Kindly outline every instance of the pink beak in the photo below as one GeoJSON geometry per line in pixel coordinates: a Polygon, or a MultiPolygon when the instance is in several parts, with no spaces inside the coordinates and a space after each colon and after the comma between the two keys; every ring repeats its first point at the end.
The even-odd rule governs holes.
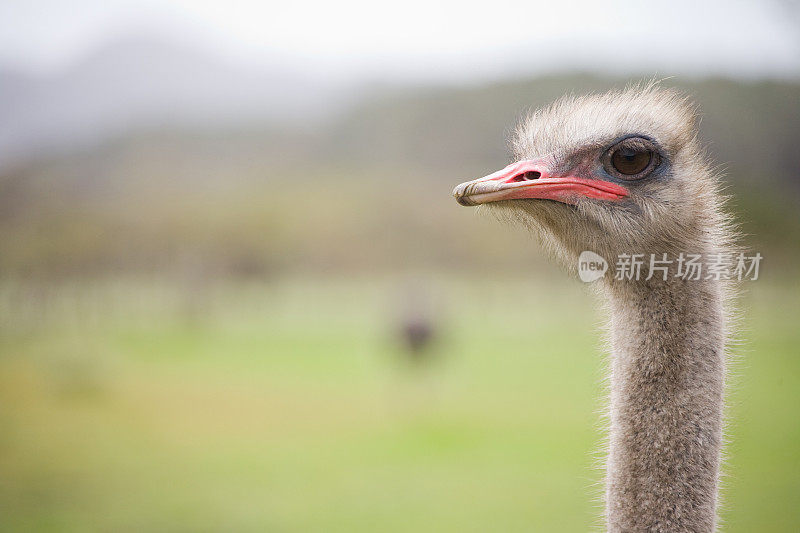
{"type": "Polygon", "coordinates": [[[606,181],[569,176],[563,177],[552,177],[541,160],[530,160],[514,163],[490,175],[458,185],[452,193],[460,205],[471,206],[503,200],[520,199],[548,199],[574,205],[580,197],[586,197],[604,200],[619,200],[629,195],[628,190],[619,185],[606,181]]]}

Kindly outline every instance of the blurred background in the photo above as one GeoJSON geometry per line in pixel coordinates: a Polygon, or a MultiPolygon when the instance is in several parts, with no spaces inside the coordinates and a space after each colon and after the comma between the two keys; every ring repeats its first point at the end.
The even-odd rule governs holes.
{"type": "Polygon", "coordinates": [[[435,3],[196,1],[7,0],[0,5],[0,531],[584,531],[598,528],[602,392],[601,315],[589,291],[550,265],[529,235],[457,205],[449,194],[453,186],[508,164],[504,138],[520,115],[565,93],[595,91],[654,77],[687,92],[702,106],[702,136],[727,175],[727,188],[750,249],[764,256],[759,280],[747,283],[731,385],[728,460],[722,516],[726,531],[793,531],[800,520],[800,331],[797,326],[800,297],[800,7],[795,1],[547,2],[435,3]]]}

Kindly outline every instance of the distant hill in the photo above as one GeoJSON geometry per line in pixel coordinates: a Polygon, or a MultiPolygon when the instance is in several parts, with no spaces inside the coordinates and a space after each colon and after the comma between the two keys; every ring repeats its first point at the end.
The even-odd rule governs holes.
{"type": "Polygon", "coordinates": [[[265,64],[260,70],[250,70],[229,64],[203,51],[153,37],[131,37],[113,42],[89,55],[59,74],[44,78],[0,68],[0,163],[21,159],[33,154],[67,150],[94,144],[109,137],[162,128],[212,128],[234,124],[269,123],[303,120],[324,115],[333,103],[340,103],[346,94],[340,88],[317,79],[311,79],[279,63],[265,64]]]}

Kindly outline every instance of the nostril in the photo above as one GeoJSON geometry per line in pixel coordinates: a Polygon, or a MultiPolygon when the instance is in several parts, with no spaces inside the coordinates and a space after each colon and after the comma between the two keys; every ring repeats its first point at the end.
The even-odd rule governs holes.
{"type": "Polygon", "coordinates": [[[513,181],[517,182],[540,179],[541,173],[537,171],[528,171],[514,177],[513,181]]]}

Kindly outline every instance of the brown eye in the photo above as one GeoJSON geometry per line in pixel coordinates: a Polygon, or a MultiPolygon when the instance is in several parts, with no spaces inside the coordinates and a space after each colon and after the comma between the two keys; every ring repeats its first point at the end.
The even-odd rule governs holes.
{"type": "Polygon", "coordinates": [[[661,164],[661,156],[655,143],[645,137],[629,137],[612,146],[603,154],[601,161],[606,171],[613,176],[625,180],[640,180],[651,174],[661,164]]]}
{"type": "Polygon", "coordinates": [[[652,151],[644,149],[629,147],[621,147],[614,151],[611,158],[612,165],[618,172],[624,175],[634,175],[643,172],[649,165],[653,157],[652,151]]]}

